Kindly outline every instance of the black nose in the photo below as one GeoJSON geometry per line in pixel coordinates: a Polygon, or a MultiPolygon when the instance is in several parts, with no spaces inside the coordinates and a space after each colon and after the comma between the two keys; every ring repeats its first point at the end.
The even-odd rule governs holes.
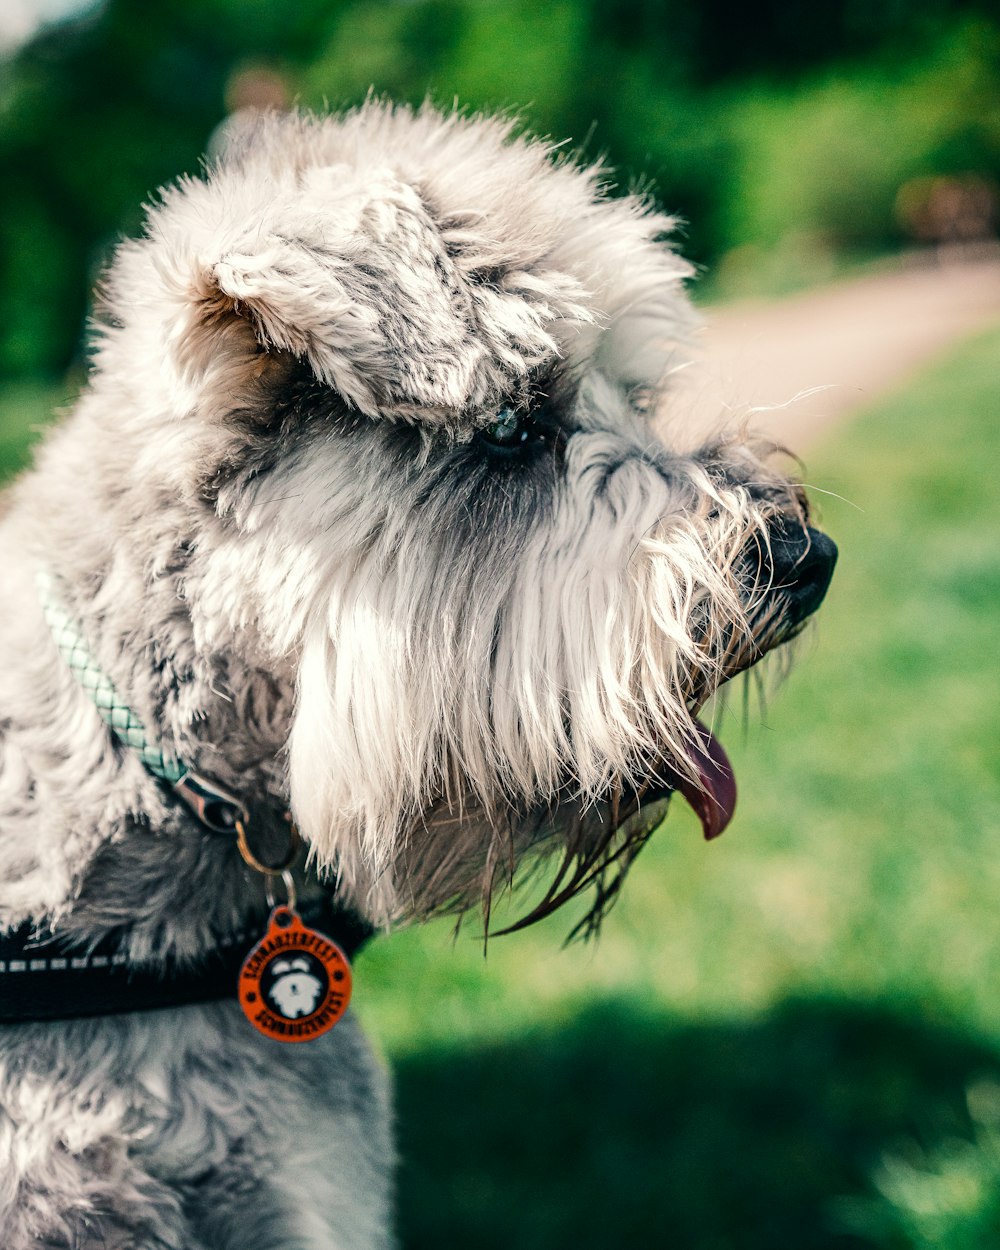
{"type": "Polygon", "coordinates": [[[786,623],[791,627],[800,624],[820,606],[831,581],[838,554],[837,546],[827,535],[811,527],[783,520],[772,528],[770,539],[770,560],[765,559],[762,575],[769,576],[771,593],[780,593],[787,602],[786,623]]]}

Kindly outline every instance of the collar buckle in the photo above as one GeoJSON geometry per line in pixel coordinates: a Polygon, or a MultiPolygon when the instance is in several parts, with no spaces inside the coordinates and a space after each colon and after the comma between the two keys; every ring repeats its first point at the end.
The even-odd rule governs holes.
{"type": "Polygon", "coordinates": [[[188,770],[173,785],[174,791],[204,826],[213,832],[230,835],[236,833],[240,824],[245,825],[249,820],[249,812],[240,799],[220,786],[192,770],[188,770]]]}

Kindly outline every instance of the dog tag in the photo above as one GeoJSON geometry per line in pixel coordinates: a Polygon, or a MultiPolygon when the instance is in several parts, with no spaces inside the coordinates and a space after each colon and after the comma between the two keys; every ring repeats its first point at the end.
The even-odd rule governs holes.
{"type": "Polygon", "coordinates": [[[305,925],[295,910],[286,904],[272,909],[266,933],[246,957],[239,976],[238,995],[241,1006],[250,1023],[264,1035],[283,1042],[304,1042],[328,1032],[344,1014],[351,996],[352,977],[349,962],[340,947],[323,933],[305,925]]]}

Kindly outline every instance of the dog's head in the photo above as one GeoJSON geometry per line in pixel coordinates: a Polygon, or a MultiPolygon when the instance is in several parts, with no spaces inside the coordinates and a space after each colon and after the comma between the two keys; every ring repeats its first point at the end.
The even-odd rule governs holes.
{"type": "Polygon", "coordinates": [[[736,438],[693,448],[654,433],[652,415],[671,410],[669,384],[694,321],[681,285],[690,270],[662,240],[673,224],[638,197],[608,198],[597,172],[557,158],[544,145],[514,136],[508,123],[369,105],[345,118],[273,117],[239,143],[201,180],[183,181],[150,210],[146,237],[121,249],[106,289],[109,315],[96,357],[96,387],[113,376],[149,449],[142,471],[190,505],[184,585],[199,647],[242,651],[254,665],[294,671],[295,697],[288,719],[288,772],[292,810],[321,865],[335,866],[351,895],[378,920],[467,902],[491,890],[528,851],[558,848],[563,858],[542,913],[588,884],[597,884],[599,911],[668,793],[679,789],[695,804],[708,835],[722,831],[735,797],[724,754],[695,715],[720,684],[793,635],[823,598],[835,548],[809,525],[805,495],[736,438]]]}

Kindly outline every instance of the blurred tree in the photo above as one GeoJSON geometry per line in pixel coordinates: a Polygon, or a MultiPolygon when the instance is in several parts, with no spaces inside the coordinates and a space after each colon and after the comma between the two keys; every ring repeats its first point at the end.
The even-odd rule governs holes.
{"type": "Polygon", "coordinates": [[[52,374],[64,371],[79,341],[88,289],[119,235],[138,228],[142,204],[162,182],[196,168],[209,134],[224,114],[224,91],[233,65],[252,59],[271,61],[277,48],[287,57],[305,59],[337,11],[327,0],[301,0],[292,7],[269,0],[174,0],[164,5],[149,5],[140,0],[113,0],[93,13],[45,32],[0,69],[0,369],[8,375],[52,374]]]}
{"type": "Polygon", "coordinates": [[[818,68],[873,57],[893,61],[910,58],[947,34],[964,15],[996,14],[992,0],[829,0],[813,6],[791,6],[784,0],[756,0],[752,5],[739,0],[703,0],[698,4],[682,4],[675,0],[593,0],[594,21],[604,38],[635,54],[665,59],[688,84],[705,86],[734,79],[766,77],[775,81],[793,81],[818,68]]]}

